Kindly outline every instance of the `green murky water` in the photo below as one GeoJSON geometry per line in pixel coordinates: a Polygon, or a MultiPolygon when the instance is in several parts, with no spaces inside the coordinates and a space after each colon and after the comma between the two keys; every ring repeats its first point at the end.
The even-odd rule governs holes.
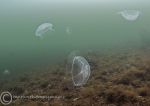
{"type": "Polygon", "coordinates": [[[11,70],[14,74],[15,72],[19,73],[26,70],[26,69],[42,65],[65,60],[70,52],[74,50],[86,51],[91,50],[97,50],[101,52],[106,49],[114,49],[139,48],[143,45],[145,37],[141,37],[142,34],[146,35],[150,35],[149,31],[150,25],[149,19],[150,19],[149,9],[150,9],[148,0],[132,0],[132,2],[124,0],[105,0],[107,1],[101,0],[97,1],[87,0],[79,1],[71,0],[70,1],[58,0],[0,0],[0,70],[1,74],[5,69],[11,70]],[[136,21],[132,22],[123,19],[123,18],[116,13],[125,9],[132,9],[141,11],[142,13],[136,21]],[[51,22],[54,26],[55,32],[48,32],[45,34],[43,39],[40,39],[35,36],[35,31],[38,26],[45,22],[51,22]],[[70,34],[66,34],[66,27],[69,27],[71,29],[70,34]]]}

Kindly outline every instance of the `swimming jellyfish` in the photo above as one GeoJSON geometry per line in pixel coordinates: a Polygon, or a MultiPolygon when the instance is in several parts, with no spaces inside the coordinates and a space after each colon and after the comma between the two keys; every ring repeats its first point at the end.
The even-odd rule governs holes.
{"type": "Polygon", "coordinates": [[[119,14],[125,19],[129,21],[133,21],[137,20],[140,14],[140,11],[134,10],[125,10],[117,13],[119,14]]]}
{"type": "Polygon", "coordinates": [[[86,83],[88,80],[90,76],[91,70],[90,71],[90,66],[86,59],[84,57],[80,56],[75,56],[72,62],[72,69],[71,69],[73,84],[76,86],[81,86],[85,84],[86,84],[86,83]]]}
{"type": "Polygon", "coordinates": [[[9,75],[10,73],[10,71],[6,69],[5,69],[3,73],[5,75],[9,75]]]}
{"type": "Polygon", "coordinates": [[[53,24],[49,23],[44,23],[40,25],[39,25],[35,32],[35,35],[38,37],[42,37],[42,35],[48,31],[54,31],[53,26],[53,24]]]}
{"type": "Polygon", "coordinates": [[[71,34],[71,30],[70,27],[66,27],[66,32],[68,35],[71,34]]]}

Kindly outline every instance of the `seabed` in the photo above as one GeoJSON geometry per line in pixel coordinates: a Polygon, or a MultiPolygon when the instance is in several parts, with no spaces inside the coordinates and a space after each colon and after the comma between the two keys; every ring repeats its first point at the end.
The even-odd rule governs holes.
{"type": "Polygon", "coordinates": [[[66,71],[66,60],[64,63],[53,65],[49,65],[42,69],[39,68],[33,71],[32,71],[12,80],[0,82],[0,91],[9,91],[13,95],[21,95],[27,96],[32,95],[37,96],[35,95],[44,96],[54,96],[59,98],[44,99],[38,98],[27,99],[29,98],[19,99],[14,99],[10,106],[150,106],[150,50],[137,50],[131,49],[124,52],[119,53],[113,53],[103,54],[96,52],[88,53],[84,56],[88,61],[91,67],[91,75],[88,81],[84,86],[80,87],[75,87],[72,82],[70,72],[66,71]]]}

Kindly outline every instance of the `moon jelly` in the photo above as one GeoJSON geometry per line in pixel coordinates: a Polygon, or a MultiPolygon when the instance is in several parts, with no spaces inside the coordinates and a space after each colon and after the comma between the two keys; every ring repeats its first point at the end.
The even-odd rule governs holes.
{"type": "Polygon", "coordinates": [[[35,35],[38,37],[42,37],[44,33],[46,33],[48,31],[54,31],[53,26],[53,24],[49,23],[44,23],[40,25],[39,25],[37,29],[36,30],[35,35]]]}
{"type": "Polygon", "coordinates": [[[66,32],[68,35],[71,34],[71,30],[70,27],[66,27],[66,32]]]}
{"type": "Polygon", "coordinates": [[[9,75],[10,73],[10,71],[6,69],[5,69],[3,73],[5,75],[9,75]]]}
{"type": "Polygon", "coordinates": [[[117,13],[119,14],[125,19],[129,21],[133,21],[137,20],[140,14],[140,11],[134,10],[125,10],[117,13]]]}
{"type": "Polygon", "coordinates": [[[79,56],[75,56],[72,63],[72,67],[71,71],[72,75],[72,79],[75,86],[81,86],[85,84],[86,84],[86,83],[88,80],[90,76],[91,70],[90,71],[90,66],[86,59],[83,57],[79,56]]]}

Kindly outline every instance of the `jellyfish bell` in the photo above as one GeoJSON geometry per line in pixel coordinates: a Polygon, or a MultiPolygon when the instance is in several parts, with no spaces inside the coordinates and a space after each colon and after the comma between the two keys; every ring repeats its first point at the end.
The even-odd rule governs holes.
{"type": "Polygon", "coordinates": [[[72,70],[71,68],[72,79],[74,86],[82,86],[87,83],[88,80],[90,76],[91,70],[90,71],[90,66],[86,59],[84,57],[80,56],[75,56],[72,63],[72,70]]]}
{"type": "Polygon", "coordinates": [[[69,75],[71,74],[73,84],[75,85],[73,86],[82,86],[87,83],[88,80],[90,76],[91,70],[90,71],[90,66],[88,62],[85,58],[81,56],[81,54],[78,50],[74,50],[76,51],[71,52],[69,56],[68,55],[67,66],[67,72],[70,73],[69,75]]]}
{"type": "Polygon", "coordinates": [[[42,35],[49,31],[54,31],[53,24],[49,23],[44,23],[40,25],[39,25],[36,30],[35,32],[35,36],[42,38],[44,36],[42,35]]]}
{"type": "Polygon", "coordinates": [[[116,13],[119,14],[125,19],[129,21],[133,21],[137,20],[141,13],[140,11],[134,10],[126,10],[116,13]]]}
{"type": "Polygon", "coordinates": [[[5,69],[3,73],[5,75],[9,75],[10,73],[11,72],[7,69],[5,69]]]}
{"type": "Polygon", "coordinates": [[[66,32],[68,35],[71,34],[71,30],[70,27],[66,27],[66,32]]]}

